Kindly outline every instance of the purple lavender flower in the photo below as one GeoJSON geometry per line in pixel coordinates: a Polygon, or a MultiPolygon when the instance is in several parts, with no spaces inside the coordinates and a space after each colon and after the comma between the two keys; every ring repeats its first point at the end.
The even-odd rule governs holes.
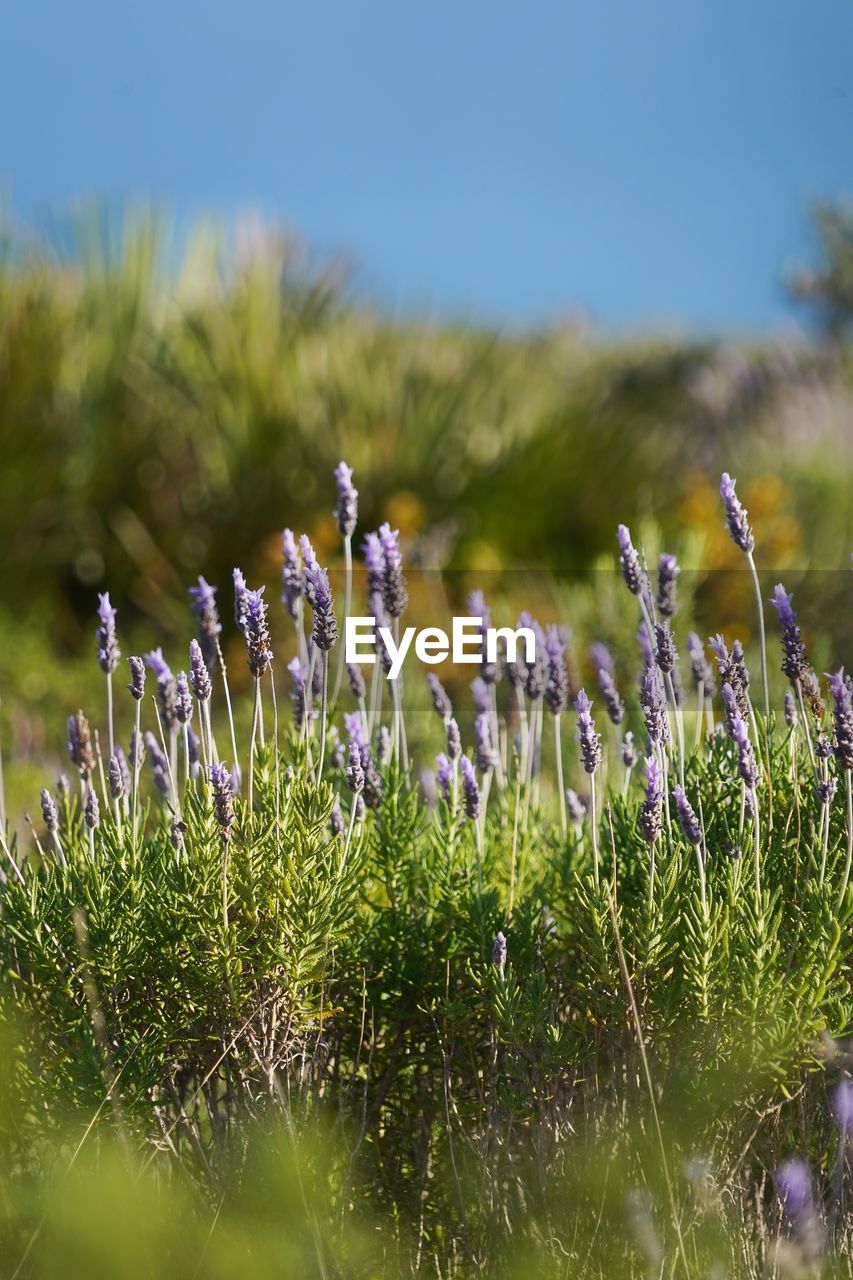
{"type": "Polygon", "coordinates": [[[685,790],[679,785],[675,785],[673,792],[679,824],[686,839],[691,845],[697,846],[701,845],[702,839],[701,828],[696,814],[686,795],[685,790]]]}
{"type": "Polygon", "coordinates": [[[740,712],[736,694],[731,684],[727,681],[722,687],[722,696],[724,707],[724,726],[729,736],[733,738],[735,721],[740,718],[740,712]]]}
{"type": "Polygon", "coordinates": [[[333,805],[330,816],[330,827],[333,836],[339,836],[343,835],[345,828],[345,824],[339,796],[335,795],[333,805]]]}
{"type": "Polygon", "coordinates": [[[559,628],[551,625],[546,633],[545,650],[548,662],[548,673],[545,699],[550,711],[556,716],[561,715],[566,709],[569,694],[568,677],[564,655],[564,643],[559,628]]]}
{"type": "Polygon", "coordinates": [[[313,607],[313,585],[307,576],[309,570],[316,571],[320,566],[308,535],[302,534],[299,541],[302,564],[302,580],[303,592],[309,604],[313,607]]]}
{"type": "Polygon", "coordinates": [[[258,681],[270,666],[273,656],[267,617],[267,606],[263,598],[265,587],[254,590],[245,589],[243,595],[243,630],[247,644],[247,662],[252,676],[258,681]]]}
{"type": "Polygon", "coordinates": [[[334,609],[334,603],[327,572],[318,565],[306,569],[305,576],[307,586],[306,593],[311,603],[314,615],[312,638],[319,650],[325,653],[331,650],[337,641],[337,624],[334,609]]]}
{"type": "Polygon", "coordinates": [[[636,635],[637,643],[641,653],[644,667],[652,666],[655,662],[653,638],[645,622],[641,620],[636,635]]]}
{"type": "Polygon", "coordinates": [[[100,825],[100,810],[97,795],[94,789],[90,788],[86,797],[84,808],[84,819],[86,827],[92,832],[100,825]]]}
{"type": "Polygon", "coordinates": [[[737,497],[735,490],[735,482],[728,473],[724,472],[721,478],[720,492],[725,506],[727,524],[732,538],[738,548],[748,555],[752,553],[755,544],[753,532],[748,522],[748,513],[737,497]]]}
{"type": "Polygon", "coordinates": [[[446,727],[446,748],[448,756],[452,762],[458,759],[462,753],[461,737],[458,725],[455,719],[451,717],[448,721],[446,727]]]}
{"type": "Polygon", "coordinates": [[[750,741],[746,724],[740,717],[735,717],[732,724],[731,733],[738,750],[738,771],[744,783],[749,791],[754,790],[758,783],[760,776],[755,757],[754,751],[750,741]]]}
{"type": "Polygon", "coordinates": [[[379,535],[384,560],[383,597],[386,612],[393,619],[400,617],[407,607],[408,597],[402,565],[402,558],[399,547],[399,532],[391,529],[387,522],[380,526],[379,535]]]}
{"type": "Polygon", "coordinates": [[[352,484],[353,470],[342,460],[335,469],[334,474],[338,492],[338,502],[335,513],[341,538],[351,538],[356,526],[358,510],[358,491],[352,484]]]}
{"type": "Polygon", "coordinates": [[[637,763],[638,755],[634,744],[633,733],[629,730],[625,735],[621,747],[621,758],[624,767],[629,770],[633,769],[637,763]]]}
{"type": "Polygon", "coordinates": [[[808,1167],[802,1159],[794,1158],[782,1164],[776,1172],[776,1187],[780,1202],[789,1220],[796,1224],[812,1211],[813,1199],[811,1177],[808,1167]]]}
{"type": "Polygon", "coordinates": [[[575,706],[578,722],[578,736],[584,769],[590,775],[594,774],[600,765],[602,757],[600,735],[596,732],[594,723],[591,713],[592,703],[586,694],[584,689],[580,689],[575,700],[575,706]]]}
{"type": "Polygon", "coordinates": [[[657,607],[660,614],[666,618],[671,618],[675,613],[677,608],[676,595],[676,580],[680,570],[675,556],[667,553],[662,553],[659,558],[658,577],[657,607]]]}
{"type": "Polygon", "coordinates": [[[384,601],[385,559],[380,538],[377,533],[368,533],[365,538],[363,549],[367,574],[367,588],[368,602],[371,613],[378,622],[384,615],[384,601]]]}
{"type": "Polygon", "coordinates": [[[492,962],[499,970],[502,976],[505,968],[507,957],[507,944],[505,936],[501,930],[496,935],[494,942],[492,956],[492,962]]]}
{"type": "Polygon", "coordinates": [[[110,758],[107,772],[110,795],[113,800],[121,800],[125,794],[124,776],[120,761],[115,753],[110,758]]]}
{"type": "Polygon", "coordinates": [[[627,526],[620,524],[617,529],[617,539],[620,549],[620,563],[625,581],[632,594],[645,597],[648,593],[648,585],[645,573],[641,566],[639,556],[632,542],[630,532],[627,526]]]}
{"type": "Polygon", "coordinates": [[[200,704],[208,701],[212,694],[212,686],[208,668],[204,658],[203,651],[198,641],[192,639],[189,648],[190,668],[189,681],[192,692],[200,704]]]}
{"type": "Polygon", "coordinates": [[[665,698],[660,675],[656,667],[649,665],[645,670],[641,692],[641,705],[646,729],[650,743],[654,746],[663,749],[669,742],[670,738],[669,723],[665,698]]]}
{"type": "Polygon", "coordinates": [[[837,792],[838,784],[838,778],[834,776],[824,781],[817,782],[815,788],[817,797],[821,804],[825,805],[827,808],[831,807],[837,792]]]}
{"type": "Polygon", "coordinates": [[[782,583],[775,586],[770,602],[777,611],[782,631],[783,659],[781,669],[793,683],[801,678],[808,664],[805,647],[802,642],[792,605],[793,595],[785,592],[782,583]]]}
{"type": "Polygon", "coordinates": [[[145,676],[145,667],[143,659],[137,656],[132,656],[128,658],[128,663],[131,675],[131,682],[127,687],[136,701],[140,701],[144,698],[145,676]]]}
{"type": "Polygon", "coordinates": [[[291,685],[290,698],[296,724],[300,730],[304,727],[307,711],[307,691],[308,669],[306,665],[300,662],[298,657],[294,657],[287,666],[287,670],[291,678],[291,685]]]}
{"type": "Polygon", "coordinates": [[[844,675],[843,666],[837,673],[827,674],[833,701],[834,752],[840,768],[846,770],[853,770],[853,695],[844,675]]]}
{"type": "Polygon", "coordinates": [[[475,718],[474,727],[475,750],[477,765],[481,773],[485,774],[491,769],[497,767],[498,757],[497,751],[492,741],[490,717],[488,713],[481,713],[475,718]]]}
{"type": "Polygon", "coordinates": [[[188,724],[192,718],[193,712],[193,704],[186,672],[180,672],[176,679],[176,713],[178,722],[182,725],[188,724]]]}
{"type": "Polygon", "coordinates": [[[453,765],[445,753],[441,752],[436,756],[436,774],[437,782],[447,803],[450,803],[451,797],[451,790],[454,774],[453,765]]]}
{"type": "Polygon", "coordinates": [[[386,725],[381,725],[378,732],[377,749],[377,753],[380,765],[384,767],[390,763],[393,752],[393,746],[390,731],[386,725]]]}
{"type": "Polygon", "coordinates": [[[82,710],[78,710],[74,715],[69,716],[67,724],[68,732],[68,749],[71,760],[78,770],[81,778],[87,782],[95,770],[95,760],[89,723],[82,710]]]}
{"type": "Polygon", "coordinates": [[[466,815],[472,821],[479,819],[481,802],[479,789],[473,764],[468,755],[462,755],[460,764],[466,815]]]}
{"type": "Polygon", "coordinates": [[[360,712],[345,713],[344,722],[346,731],[350,740],[357,743],[361,747],[366,744],[363,721],[360,712]]]}
{"type": "Polygon", "coordinates": [[[853,1081],[846,1077],[841,1079],[834,1093],[832,1103],[833,1116],[842,1134],[846,1136],[853,1128],[853,1081]]]}
{"type": "Polygon", "coordinates": [[[221,762],[210,765],[210,775],[213,793],[214,811],[215,819],[221,831],[223,842],[227,843],[230,839],[235,818],[233,803],[232,779],[231,774],[226,764],[221,762]]]}
{"type": "Polygon", "coordinates": [[[603,670],[612,676],[615,675],[615,668],[612,656],[607,646],[600,642],[593,642],[588,649],[588,654],[594,670],[597,674],[603,670]]]}
{"type": "Polygon", "coordinates": [[[656,647],[655,652],[655,661],[663,674],[672,674],[677,662],[677,652],[671,630],[668,622],[655,624],[656,647]]]}
{"type": "Polygon", "coordinates": [[[97,652],[97,660],[104,674],[110,674],[116,670],[120,656],[120,652],[117,641],[115,620],[118,612],[110,605],[109,593],[99,593],[99,604],[98,608],[99,624],[96,630],[97,652]]]}
{"type": "Polygon", "coordinates": [[[657,759],[653,755],[645,758],[646,784],[645,797],[638,816],[640,829],[648,845],[652,847],[660,836],[662,823],[661,810],[663,794],[663,771],[657,759]]]}
{"type": "Polygon", "coordinates": [[[475,590],[470,595],[467,602],[468,615],[479,618],[481,637],[481,678],[487,684],[497,683],[500,677],[500,668],[498,663],[487,662],[487,632],[491,624],[491,613],[481,590],[475,590]]]}
{"type": "Polygon", "coordinates": [[[54,834],[58,831],[59,825],[59,816],[55,800],[47,788],[41,790],[40,800],[43,818],[47,830],[50,834],[54,834]]]}
{"type": "Polygon", "coordinates": [[[433,673],[428,673],[427,680],[431,695],[433,706],[437,714],[446,722],[452,717],[453,710],[451,701],[439,677],[433,673]]]}
{"type": "Polygon", "coordinates": [[[364,678],[362,674],[360,666],[356,664],[347,664],[346,667],[349,685],[353,696],[357,701],[364,699],[366,694],[366,688],[364,678]]]}
{"type": "Polygon", "coordinates": [[[522,613],[519,622],[525,620],[523,625],[528,626],[534,633],[535,639],[534,658],[533,662],[526,665],[525,691],[530,699],[534,701],[543,697],[548,686],[550,661],[546,646],[546,639],[545,634],[539,622],[522,613]]]}
{"type": "Polygon", "coordinates": [[[158,789],[163,795],[168,797],[170,793],[169,762],[153,733],[149,731],[145,734],[145,745],[151,765],[153,779],[158,789]]]}
{"type": "Polygon", "coordinates": [[[721,686],[730,685],[736,697],[739,716],[747,719],[749,715],[748,684],[748,676],[743,660],[742,646],[736,640],[730,654],[722,635],[718,634],[709,638],[709,644],[716,656],[721,686]]]}
{"type": "Polygon", "coordinates": [[[783,697],[784,718],[787,728],[792,729],[796,726],[798,718],[796,706],[793,694],[790,690],[786,690],[783,697]]]}
{"type": "Polygon", "coordinates": [[[162,716],[166,726],[170,731],[177,726],[176,688],[176,682],[171,670],[163,657],[162,650],[159,646],[145,655],[145,660],[150,669],[154,672],[157,683],[158,699],[162,716]]]}
{"type": "Polygon", "coordinates": [[[485,680],[478,676],[472,681],[470,686],[476,709],[478,713],[490,713],[491,703],[490,687],[485,680]]]}
{"type": "Polygon", "coordinates": [[[612,675],[609,671],[602,667],[598,671],[598,681],[606,711],[612,723],[617,726],[623,722],[625,714],[625,708],[612,675]]]}
{"type": "Polygon", "coordinates": [[[239,568],[235,567],[232,572],[232,577],[234,593],[234,616],[236,625],[241,632],[245,632],[246,597],[248,589],[245,577],[239,568]]]}
{"type": "Polygon", "coordinates": [[[714,687],[714,679],[711,667],[707,660],[702,642],[697,634],[691,630],[687,637],[687,649],[694,685],[697,690],[701,689],[704,697],[713,693],[714,687]]]}
{"type": "Polygon", "coordinates": [[[299,603],[304,591],[304,586],[301,560],[292,529],[286,528],[282,534],[282,551],[283,555],[282,572],[282,600],[290,617],[295,620],[298,616],[299,603]]]}
{"type": "Polygon", "coordinates": [[[348,765],[346,772],[346,780],[349,790],[355,795],[363,793],[365,783],[365,773],[362,765],[361,750],[357,741],[350,741],[348,765]]]}
{"type": "Polygon", "coordinates": [[[201,648],[208,671],[213,672],[218,661],[219,647],[219,637],[222,629],[215,598],[217,589],[209,584],[203,577],[199,575],[197,587],[188,588],[197,622],[201,648]]]}
{"type": "Polygon", "coordinates": [[[132,781],[131,774],[127,759],[121,746],[116,746],[114,752],[114,757],[117,761],[121,772],[122,782],[125,794],[129,794],[132,788],[132,781]]]}
{"type": "Polygon", "coordinates": [[[567,812],[570,821],[577,826],[581,825],[586,815],[586,808],[583,801],[572,788],[566,788],[565,793],[567,812]]]}

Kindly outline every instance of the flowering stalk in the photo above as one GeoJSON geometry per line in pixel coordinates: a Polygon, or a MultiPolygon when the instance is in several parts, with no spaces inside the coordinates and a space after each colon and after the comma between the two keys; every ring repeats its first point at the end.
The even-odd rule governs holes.
{"type": "Polygon", "coordinates": [[[306,580],[310,589],[309,597],[314,613],[312,657],[314,652],[319,652],[322,656],[321,724],[319,758],[316,776],[319,782],[322,775],[327,731],[328,672],[328,654],[337,641],[337,626],[331,589],[326,571],[317,565],[306,570],[306,580]]]}
{"type": "MultiPolygon", "coordinates": [[[[356,527],[358,511],[358,491],[352,483],[353,470],[342,460],[335,469],[334,473],[338,491],[338,502],[335,513],[337,518],[338,529],[343,541],[345,564],[345,587],[343,621],[344,628],[351,609],[352,583],[352,537],[356,527]]],[[[336,704],[340,691],[343,672],[344,646],[339,649],[336,674],[331,703],[336,704]]]]}
{"type": "Polygon", "coordinates": [[[587,696],[584,689],[580,689],[575,700],[578,724],[578,735],[583,766],[590,778],[590,826],[593,851],[593,868],[595,887],[599,889],[599,858],[597,826],[598,822],[595,775],[601,763],[601,740],[591,715],[592,703],[587,696]]]}
{"type": "Polygon", "coordinates": [[[98,662],[106,677],[108,734],[110,755],[113,755],[115,748],[112,676],[118,664],[120,652],[117,642],[115,620],[118,612],[111,606],[108,593],[99,594],[99,603],[98,610],[99,622],[96,632],[98,662]]]}
{"type": "Polygon", "coordinates": [[[545,696],[554,721],[555,751],[557,778],[557,786],[560,804],[561,831],[564,841],[567,836],[567,822],[566,799],[564,784],[561,737],[561,717],[566,707],[568,699],[568,679],[564,657],[564,643],[557,627],[549,627],[546,639],[546,650],[549,662],[548,683],[545,696]]]}
{"type": "Polygon", "coordinates": [[[738,498],[735,489],[735,480],[725,471],[721,476],[720,492],[725,507],[727,524],[733,541],[746,557],[752,578],[758,618],[765,720],[765,733],[770,709],[764,612],[760,584],[754,557],[755,538],[748,521],[748,512],[738,498]]]}
{"type": "Polygon", "coordinates": [[[842,667],[838,672],[828,676],[833,702],[834,752],[838,766],[845,774],[847,848],[843,876],[838,898],[838,910],[842,907],[846,896],[853,860],[853,694],[842,667]]]}

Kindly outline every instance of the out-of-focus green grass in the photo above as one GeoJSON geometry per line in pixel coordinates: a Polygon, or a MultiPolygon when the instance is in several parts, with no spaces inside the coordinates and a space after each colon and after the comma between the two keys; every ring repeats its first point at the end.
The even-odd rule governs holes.
{"type": "MultiPolygon", "coordinates": [[[[0,505],[0,601],[20,615],[48,602],[54,636],[77,640],[96,588],[168,630],[176,622],[176,600],[201,566],[212,581],[223,581],[237,562],[257,577],[275,573],[281,527],[309,528],[323,556],[338,554],[326,477],[342,455],[355,465],[363,530],[388,517],[429,557],[481,568],[503,565],[585,569],[612,540],[615,522],[650,515],[666,530],[682,526],[685,512],[717,536],[721,522],[713,491],[721,468],[737,473],[744,494],[775,527],[758,548],[766,562],[813,562],[810,549],[819,545],[822,565],[838,565],[853,542],[850,373],[844,358],[773,343],[744,349],[665,337],[605,342],[574,326],[522,334],[389,320],[358,299],[338,269],[311,264],[291,241],[263,228],[244,228],[230,240],[203,227],[178,251],[163,220],[141,215],[118,228],[90,212],[77,218],[64,255],[12,238],[0,262],[0,429],[4,443],[3,501],[0,505]]],[[[715,553],[733,564],[723,541],[715,553]]]]}

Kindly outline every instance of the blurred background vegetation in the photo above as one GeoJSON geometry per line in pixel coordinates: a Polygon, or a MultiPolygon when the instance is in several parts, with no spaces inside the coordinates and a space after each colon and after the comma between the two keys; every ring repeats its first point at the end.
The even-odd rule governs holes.
{"type": "Polygon", "coordinates": [[[645,519],[666,539],[689,525],[691,546],[675,546],[704,576],[697,597],[715,626],[725,625],[730,593],[715,589],[715,571],[742,567],[722,526],[717,489],[720,469],[731,470],[759,531],[758,564],[807,582],[809,613],[843,619],[853,527],[853,363],[848,340],[853,303],[853,216],[848,208],[818,208],[815,265],[787,282],[809,311],[812,337],[736,343],[670,336],[606,339],[578,324],[515,333],[391,318],[371,308],[343,263],[317,261],[277,229],[249,220],[228,231],[205,224],[180,241],[168,220],[148,210],[117,217],[92,205],[81,209],[46,240],[8,229],[0,239],[0,422],[4,460],[0,528],[0,689],[4,702],[4,735],[38,756],[45,717],[90,668],[95,592],[109,589],[125,636],[149,644],[189,635],[185,589],[198,573],[225,585],[235,564],[275,591],[282,526],[307,530],[327,563],[338,562],[330,469],[343,456],[355,467],[362,531],[387,518],[403,532],[409,563],[482,575],[524,568],[578,576],[613,560],[615,524],[645,519]]]}

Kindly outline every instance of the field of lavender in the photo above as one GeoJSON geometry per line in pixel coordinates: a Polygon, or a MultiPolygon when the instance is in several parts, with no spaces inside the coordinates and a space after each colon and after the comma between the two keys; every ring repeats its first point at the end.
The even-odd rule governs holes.
{"type": "MultiPolygon", "coordinates": [[[[58,780],[44,779],[38,822],[2,813],[2,1013],[5,1062],[0,1093],[2,1275],[13,1276],[666,1276],[846,1275],[851,1273],[853,689],[832,627],[816,625],[821,665],[803,642],[791,592],[758,573],[756,532],[728,473],[720,484],[717,519],[742,561],[734,598],[749,609],[708,636],[695,629],[693,591],[675,556],[618,526],[609,569],[566,591],[543,627],[528,609],[517,622],[536,636],[535,655],[502,651],[476,668],[429,670],[412,657],[392,680],[389,653],[412,614],[437,598],[435,580],[405,563],[406,543],[389,523],[364,533],[352,469],[338,464],[335,518],[344,572],[331,578],[307,536],[283,532],[279,589],[251,587],[237,568],[229,592],[199,577],[186,598],[186,643],[129,654],[108,593],[96,608],[98,695],[67,720],[68,762],[58,780]],[[365,613],[390,629],[370,665],[342,661],[344,618],[365,613]]],[[[482,628],[516,623],[501,599],[475,589],[464,609],[482,628]]]]}

